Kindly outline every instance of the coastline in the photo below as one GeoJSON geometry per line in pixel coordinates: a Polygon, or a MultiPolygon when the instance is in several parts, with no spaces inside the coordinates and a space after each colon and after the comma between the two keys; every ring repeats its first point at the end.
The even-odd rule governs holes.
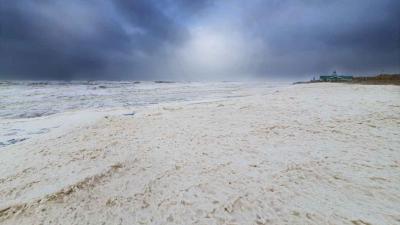
{"type": "Polygon", "coordinates": [[[270,82],[254,83],[232,82],[183,82],[179,83],[129,82],[83,82],[73,81],[69,83],[56,81],[46,82],[21,81],[14,84],[6,85],[0,89],[0,99],[3,99],[0,111],[0,148],[22,142],[39,135],[49,134],[54,130],[60,130],[83,123],[87,123],[101,116],[128,110],[127,114],[148,106],[180,102],[185,103],[214,101],[246,95],[266,89],[273,91],[278,87],[290,85],[287,83],[274,83],[270,82]]]}
{"type": "Polygon", "coordinates": [[[106,221],[110,223],[133,224],[311,224],[331,223],[336,224],[394,224],[400,222],[400,154],[397,150],[400,146],[400,89],[396,86],[382,86],[348,85],[328,83],[287,86],[274,92],[252,92],[245,96],[211,102],[162,104],[140,109],[130,116],[124,116],[122,112],[105,114],[88,123],[57,133],[51,133],[0,149],[0,224],[77,224],[81,223],[96,224],[106,221]]]}

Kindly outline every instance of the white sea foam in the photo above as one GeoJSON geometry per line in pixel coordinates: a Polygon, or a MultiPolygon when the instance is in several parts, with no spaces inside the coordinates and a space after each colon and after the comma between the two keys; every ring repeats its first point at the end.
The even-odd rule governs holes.
{"type": "Polygon", "coordinates": [[[400,117],[400,89],[396,86],[382,86],[321,83],[316,84],[281,87],[276,90],[246,87],[229,94],[247,96],[200,103],[163,103],[136,110],[132,117],[130,109],[84,110],[28,119],[43,121],[67,121],[62,126],[81,124],[78,128],[54,129],[44,135],[39,135],[23,142],[7,146],[0,150],[0,224],[100,224],[104,222],[108,224],[332,224],[398,224],[400,208],[400,153],[399,131],[400,117]]]}
{"type": "Polygon", "coordinates": [[[288,83],[253,83],[231,82],[177,82],[173,83],[159,82],[108,82],[104,81],[78,82],[55,82],[45,81],[39,82],[20,81],[16,82],[3,82],[0,86],[0,147],[23,141],[38,134],[46,133],[52,129],[62,127],[68,124],[87,121],[96,116],[90,116],[84,120],[79,116],[71,116],[74,112],[84,110],[96,110],[100,111],[112,108],[123,108],[127,109],[168,102],[197,101],[210,101],[233,97],[240,95],[239,90],[245,89],[254,90],[259,88],[270,89],[286,85],[288,83]],[[50,117],[50,119],[43,120],[39,117],[50,117]]]}

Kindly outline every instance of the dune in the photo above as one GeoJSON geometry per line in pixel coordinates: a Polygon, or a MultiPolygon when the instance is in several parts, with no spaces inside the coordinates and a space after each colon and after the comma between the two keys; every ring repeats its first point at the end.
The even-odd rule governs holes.
{"type": "Polygon", "coordinates": [[[0,149],[0,224],[256,224],[400,224],[400,87],[391,85],[375,86],[320,83],[284,87],[274,92],[245,92],[242,96],[211,102],[162,104],[124,112],[120,109],[114,112],[108,111],[92,121],[54,131],[0,149]]]}

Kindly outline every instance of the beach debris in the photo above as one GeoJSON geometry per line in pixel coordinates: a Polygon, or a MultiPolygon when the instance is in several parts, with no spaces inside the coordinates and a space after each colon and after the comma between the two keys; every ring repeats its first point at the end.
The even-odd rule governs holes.
{"type": "Polygon", "coordinates": [[[132,113],[128,113],[122,114],[125,116],[132,116],[136,114],[135,112],[130,112],[132,113]]]}
{"type": "Polygon", "coordinates": [[[172,111],[180,110],[183,108],[181,107],[163,107],[163,110],[172,111]]]}
{"type": "Polygon", "coordinates": [[[13,144],[24,141],[25,140],[27,140],[27,138],[18,138],[14,139],[11,139],[7,141],[9,145],[10,144],[13,144]]]}
{"type": "Polygon", "coordinates": [[[160,83],[158,84],[163,83],[167,83],[165,84],[172,83],[176,83],[173,81],[166,81],[161,80],[157,81],[154,81],[154,83],[160,83]]]}

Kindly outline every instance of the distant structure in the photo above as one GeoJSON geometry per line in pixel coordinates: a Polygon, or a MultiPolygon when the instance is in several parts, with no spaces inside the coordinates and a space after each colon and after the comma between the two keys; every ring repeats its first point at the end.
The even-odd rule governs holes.
{"type": "Polygon", "coordinates": [[[353,80],[353,76],[351,76],[337,75],[336,69],[331,75],[324,75],[320,76],[320,81],[325,82],[336,82],[351,81],[353,80]]]}

